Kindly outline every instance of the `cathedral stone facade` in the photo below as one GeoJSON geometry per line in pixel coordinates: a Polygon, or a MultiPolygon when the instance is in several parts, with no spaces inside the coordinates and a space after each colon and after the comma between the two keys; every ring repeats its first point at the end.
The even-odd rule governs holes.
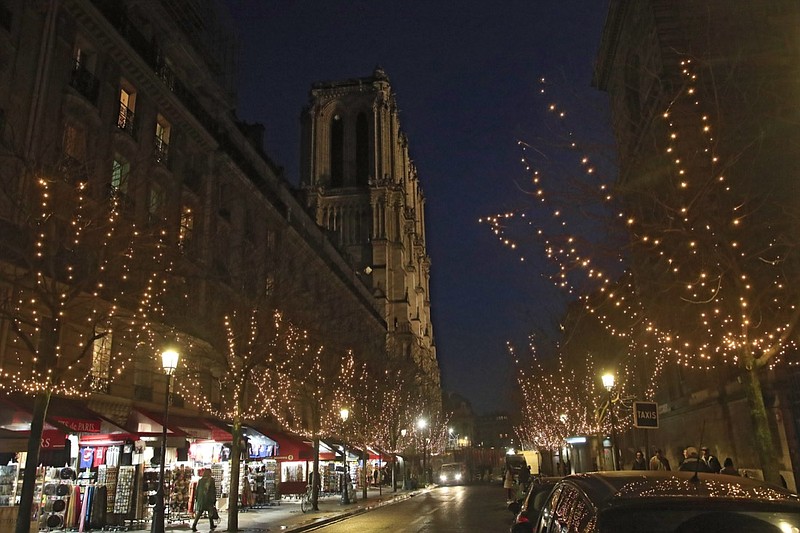
{"type": "Polygon", "coordinates": [[[400,126],[395,95],[384,71],[377,67],[372,76],[341,81],[314,83],[310,92],[310,102],[302,116],[301,181],[307,206],[318,223],[349,258],[357,275],[371,287],[377,308],[384,314],[388,327],[387,345],[392,355],[413,358],[418,364],[430,398],[438,402],[440,378],[431,320],[430,283],[430,260],[426,248],[424,207],[425,200],[417,170],[409,156],[408,141],[400,126]]]}

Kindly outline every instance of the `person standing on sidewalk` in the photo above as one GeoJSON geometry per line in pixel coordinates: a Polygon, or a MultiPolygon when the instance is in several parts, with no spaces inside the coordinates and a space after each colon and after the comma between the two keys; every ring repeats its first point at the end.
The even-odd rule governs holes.
{"type": "Polygon", "coordinates": [[[512,470],[509,468],[507,468],[504,480],[504,488],[507,492],[507,498],[509,501],[514,499],[514,476],[512,470]]]}

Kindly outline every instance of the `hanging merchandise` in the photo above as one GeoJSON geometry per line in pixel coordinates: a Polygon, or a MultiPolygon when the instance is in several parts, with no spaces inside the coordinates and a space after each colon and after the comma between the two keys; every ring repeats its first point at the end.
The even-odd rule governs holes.
{"type": "Polygon", "coordinates": [[[172,489],[170,493],[170,517],[177,518],[184,515],[188,516],[189,508],[189,495],[193,470],[190,466],[178,465],[172,472],[172,489]]]}
{"type": "Polygon", "coordinates": [[[79,467],[81,470],[91,468],[93,464],[94,458],[94,448],[89,446],[85,447],[82,447],[80,451],[80,458],[79,467]]]}

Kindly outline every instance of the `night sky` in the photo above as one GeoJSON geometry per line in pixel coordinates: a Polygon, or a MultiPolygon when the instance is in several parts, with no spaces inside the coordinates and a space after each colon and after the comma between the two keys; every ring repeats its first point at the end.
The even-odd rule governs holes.
{"type": "Polygon", "coordinates": [[[538,80],[556,81],[547,94],[586,114],[575,118],[575,127],[594,136],[607,136],[607,96],[589,86],[607,8],[607,0],[519,0],[495,2],[393,1],[290,1],[228,0],[240,46],[237,116],[244,121],[264,123],[266,131],[265,149],[294,185],[299,182],[299,117],[313,82],[370,76],[377,64],[385,70],[396,93],[401,119],[427,200],[427,248],[432,260],[431,295],[434,331],[444,388],[467,397],[479,414],[512,408],[510,391],[515,387],[511,360],[506,348],[507,340],[524,349],[529,333],[554,339],[568,298],[547,280],[544,253],[530,242],[525,261],[501,245],[479,218],[531,203],[522,190],[530,181],[517,140],[531,142],[549,159],[561,157],[547,152],[555,135],[549,124],[538,80]]]}

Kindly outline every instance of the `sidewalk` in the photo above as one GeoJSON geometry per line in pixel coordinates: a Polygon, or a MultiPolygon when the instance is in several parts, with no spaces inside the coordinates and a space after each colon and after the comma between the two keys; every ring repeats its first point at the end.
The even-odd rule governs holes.
{"type": "MultiPolygon", "coordinates": [[[[301,512],[299,500],[293,499],[281,499],[279,505],[239,512],[239,531],[250,533],[279,532],[284,533],[301,532],[320,525],[334,522],[356,514],[367,512],[378,507],[406,499],[435,487],[435,486],[413,490],[399,490],[393,493],[390,487],[383,487],[382,495],[377,488],[369,487],[368,498],[364,501],[360,490],[357,494],[357,502],[346,505],[341,505],[341,495],[321,497],[318,503],[319,511],[301,512]]],[[[191,530],[191,521],[183,523],[168,524],[164,531],[171,532],[185,532],[191,530]]],[[[214,533],[221,533],[226,531],[228,517],[226,512],[220,512],[220,519],[214,533]]],[[[205,532],[210,531],[208,518],[202,518],[198,523],[198,531],[205,532]]],[[[137,529],[136,531],[149,531],[149,529],[137,529]]]]}

